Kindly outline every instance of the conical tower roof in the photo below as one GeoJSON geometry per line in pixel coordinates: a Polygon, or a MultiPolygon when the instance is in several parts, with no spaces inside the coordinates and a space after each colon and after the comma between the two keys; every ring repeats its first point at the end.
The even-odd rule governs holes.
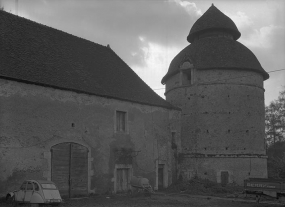
{"type": "Polygon", "coordinates": [[[264,80],[268,79],[269,75],[262,67],[255,55],[244,45],[236,41],[241,35],[233,21],[214,6],[213,4],[194,24],[190,31],[187,39],[191,44],[184,48],[181,52],[177,54],[171,62],[167,73],[162,80],[162,84],[165,84],[168,79],[178,73],[179,73],[181,65],[186,58],[191,61],[195,69],[200,70],[210,69],[245,70],[254,71],[262,74],[264,80]],[[216,31],[229,34],[234,38],[230,38],[223,36],[218,36],[214,34],[216,31]],[[201,38],[199,35],[210,32],[213,31],[213,35],[205,36],[201,38]],[[194,39],[198,36],[197,40],[194,39]],[[210,38],[204,38],[206,37],[212,37],[210,38]]]}
{"type": "Polygon", "coordinates": [[[234,40],[237,40],[241,35],[241,34],[238,30],[235,24],[229,17],[224,14],[212,4],[212,5],[193,25],[187,38],[188,42],[192,43],[197,35],[210,30],[217,30],[217,29],[221,30],[226,31],[233,35],[234,40]]]}

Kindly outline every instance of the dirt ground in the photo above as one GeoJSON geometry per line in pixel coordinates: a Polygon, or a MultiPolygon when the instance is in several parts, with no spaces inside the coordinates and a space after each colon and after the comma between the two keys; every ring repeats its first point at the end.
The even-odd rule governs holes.
{"type": "MultiPolygon", "coordinates": [[[[278,202],[274,201],[263,200],[260,204],[255,203],[254,199],[247,198],[222,198],[206,196],[185,195],[169,194],[164,194],[154,194],[150,197],[146,197],[143,195],[137,195],[133,196],[125,195],[115,195],[111,196],[107,195],[93,196],[85,198],[71,199],[65,199],[61,206],[62,207],[120,207],[168,207],[172,206],[179,207],[228,207],[277,207],[282,206],[278,202]]],[[[1,207],[6,207],[13,206],[12,204],[8,204],[3,201],[0,204],[1,207]]],[[[30,205],[24,205],[25,207],[30,205]]]]}
{"type": "Polygon", "coordinates": [[[96,196],[82,199],[77,199],[65,200],[65,203],[61,205],[67,207],[71,206],[72,207],[109,207],[113,206],[120,207],[144,207],[148,206],[155,207],[167,207],[171,206],[180,207],[184,206],[191,207],[272,207],[283,206],[275,202],[277,204],[271,204],[266,201],[262,201],[258,204],[253,201],[255,200],[233,199],[228,198],[226,199],[221,199],[212,197],[202,196],[195,196],[177,195],[161,194],[156,195],[152,195],[151,197],[146,197],[142,195],[137,195],[131,197],[127,195],[105,196],[96,196]]]}
{"type": "MultiPolygon", "coordinates": [[[[187,182],[182,182],[175,184],[164,190],[157,191],[150,196],[152,197],[147,196],[142,192],[138,190],[135,191],[131,194],[93,195],[83,198],[64,199],[61,207],[113,207],[111,206],[120,207],[168,207],[172,206],[179,207],[185,206],[190,207],[274,207],[285,206],[285,199],[282,206],[276,199],[267,197],[262,197],[259,204],[255,202],[255,195],[247,195],[243,193],[243,186],[229,185],[223,187],[219,184],[211,182],[207,180],[194,179],[187,182]]],[[[4,206],[8,207],[14,205],[5,203],[4,197],[0,202],[0,207],[4,206]]]]}

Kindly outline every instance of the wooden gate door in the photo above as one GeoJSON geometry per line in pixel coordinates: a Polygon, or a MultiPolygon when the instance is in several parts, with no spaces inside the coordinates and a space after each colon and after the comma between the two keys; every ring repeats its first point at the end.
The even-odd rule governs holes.
{"type": "Polygon", "coordinates": [[[123,192],[127,192],[129,189],[129,182],[130,184],[129,175],[129,170],[130,172],[129,168],[119,168],[117,169],[116,186],[116,192],[118,193],[123,192]]]}
{"type": "Polygon", "coordinates": [[[52,147],[52,181],[55,182],[60,191],[61,195],[64,197],[72,197],[83,196],[88,194],[88,149],[81,145],[74,143],[62,143],[52,147]]]}
{"type": "Polygon", "coordinates": [[[88,194],[88,149],[82,145],[76,144],[72,143],[74,144],[71,144],[71,149],[70,180],[70,197],[83,196],[88,194]]]}

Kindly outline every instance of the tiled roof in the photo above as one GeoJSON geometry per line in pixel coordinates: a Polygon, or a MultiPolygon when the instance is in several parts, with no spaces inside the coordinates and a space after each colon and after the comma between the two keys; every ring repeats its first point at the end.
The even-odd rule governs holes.
{"type": "Polygon", "coordinates": [[[235,40],[237,40],[241,35],[237,28],[235,24],[232,20],[213,5],[212,5],[193,25],[187,38],[187,39],[191,44],[194,40],[196,36],[202,32],[207,30],[218,29],[226,31],[232,34],[235,40]]]}
{"type": "Polygon", "coordinates": [[[109,48],[69,34],[8,13],[0,10],[0,77],[20,81],[83,93],[128,101],[167,108],[172,108],[174,107],[156,94],[148,85],[144,83],[128,65],[109,48]]]}
{"type": "Polygon", "coordinates": [[[185,57],[189,58],[192,62],[195,69],[226,69],[249,70],[255,71],[262,74],[265,81],[269,77],[268,73],[263,69],[255,55],[246,47],[235,40],[241,36],[234,22],[220,11],[213,5],[193,24],[187,39],[192,43],[185,48],[172,60],[167,73],[163,78],[161,82],[164,84],[170,77],[179,72],[179,67],[185,57]],[[233,34],[234,40],[224,36],[215,35],[211,35],[207,37],[195,39],[196,35],[203,34],[210,30],[215,30],[213,31],[221,30],[225,33],[233,34]]]}
{"type": "Polygon", "coordinates": [[[255,55],[246,47],[237,41],[226,38],[216,37],[210,38],[204,38],[200,39],[189,45],[180,52],[172,61],[169,67],[167,74],[162,78],[162,83],[165,83],[168,78],[179,72],[179,67],[185,57],[190,58],[193,62],[194,68],[199,69],[227,69],[248,70],[252,70],[262,74],[265,80],[269,78],[268,74],[261,66],[255,55]]]}

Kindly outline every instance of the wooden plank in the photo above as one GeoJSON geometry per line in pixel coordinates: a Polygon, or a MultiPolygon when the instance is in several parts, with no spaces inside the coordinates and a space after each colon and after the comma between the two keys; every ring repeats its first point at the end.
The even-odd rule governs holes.
{"type": "Polygon", "coordinates": [[[70,143],[64,143],[56,145],[52,148],[52,181],[56,184],[59,189],[61,195],[64,196],[69,196],[69,181],[70,161],[70,143]]]}
{"type": "Polygon", "coordinates": [[[72,143],[71,148],[71,157],[70,176],[72,181],[71,184],[71,189],[70,194],[71,192],[71,197],[86,195],[88,194],[88,150],[87,148],[83,146],[78,144],[72,143]]]}
{"type": "Polygon", "coordinates": [[[117,172],[116,183],[116,190],[118,193],[123,192],[127,192],[129,189],[129,182],[130,184],[129,175],[130,171],[129,168],[118,168],[116,174],[117,172]]]}

